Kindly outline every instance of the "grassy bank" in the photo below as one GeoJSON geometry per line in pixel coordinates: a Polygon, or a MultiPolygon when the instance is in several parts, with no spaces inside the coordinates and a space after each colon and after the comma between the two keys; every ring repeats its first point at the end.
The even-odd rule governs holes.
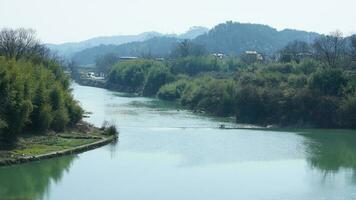
{"type": "Polygon", "coordinates": [[[0,166],[5,165],[19,164],[37,160],[45,159],[83,152],[92,149],[100,147],[116,140],[117,135],[108,135],[106,129],[100,129],[86,124],[81,126],[77,126],[76,128],[59,133],[49,132],[47,134],[43,135],[30,134],[20,135],[15,145],[9,149],[0,151],[0,166]]]}

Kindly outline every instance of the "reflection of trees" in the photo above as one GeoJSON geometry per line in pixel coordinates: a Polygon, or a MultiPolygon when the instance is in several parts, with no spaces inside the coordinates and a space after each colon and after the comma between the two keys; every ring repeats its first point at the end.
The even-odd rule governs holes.
{"type": "Polygon", "coordinates": [[[66,157],[57,158],[43,161],[39,162],[0,168],[0,197],[8,199],[39,199],[43,198],[49,187],[52,181],[56,182],[60,181],[63,175],[64,171],[69,171],[71,164],[75,158],[75,156],[64,156],[66,157]]]}
{"type": "Polygon", "coordinates": [[[356,135],[355,131],[328,130],[319,130],[301,134],[309,140],[306,141],[307,159],[311,166],[319,169],[325,172],[337,172],[341,168],[347,168],[351,169],[356,170],[356,135]]]}

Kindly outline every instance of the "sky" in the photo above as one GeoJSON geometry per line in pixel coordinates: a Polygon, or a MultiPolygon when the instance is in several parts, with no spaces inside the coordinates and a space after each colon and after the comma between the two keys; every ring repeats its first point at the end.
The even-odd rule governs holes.
{"type": "Polygon", "coordinates": [[[102,36],[136,34],[149,31],[157,31],[163,33],[181,33],[193,26],[203,26],[211,28],[220,23],[230,21],[265,24],[269,25],[279,30],[288,28],[325,33],[340,30],[346,35],[356,33],[356,0],[213,0],[94,0],[0,0],[0,28],[16,28],[21,27],[34,29],[41,40],[46,43],[53,43],[76,42],[98,36],[102,36]]]}

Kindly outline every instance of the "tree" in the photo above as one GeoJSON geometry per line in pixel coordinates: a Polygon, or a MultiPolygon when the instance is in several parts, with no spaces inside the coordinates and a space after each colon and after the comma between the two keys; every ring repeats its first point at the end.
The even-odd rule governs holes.
{"type": "Polygon", "coordinates": [[[322,95],[338,96],[341,95],[343,87],[345,87],[347,82],[345,77],[342,71],[341,70],[333,69],[321,69],[311,74],[311,76],[308,82],[308,84],[309,88],[320,93],[322,95]]]}
{"type": "Polygon", "coordinates": [[[156,94],[162,85],[173,81],[173,76],[167,67],[163,65],[156,65],[149,70],[148,74],[143,90],[143,95],[147,96],[151,96],[156,94]]]}
{"type": "Polygon", "coordinates": [[[30,29],[18,28],[20,29],[2,29],[0,32],[0,54],[8,58],[18,60],[21,58],[26,57],[39,56],[47,53],[45,48],[40,43],[36,38],[35,32],[30,29]]]}
{"type": "Polygon", "coordinates": [[[189,40],[185,40],[181,42],[180,42],[173,51],[172,53],[172,57],[177,58],[181,57],[194,56],[201,56],[206,54],[206,50],[204,46],[200,45],[194,43],[189,40]]]}
{"type": "Polygon", "coordinates": [[[290,43],[280,51],[280,61],[283,62],[289,62],[294,61],[298,63],[303,59],[303,58],[308,57],[311,55],[311,49],[308,43],[301,41],[295,41],[290,43]]]}
{"type": "Polygon", "coordinates": [[[321,61],[326,63],[329,67],[335,68],[339,63],[342,56],[345,52],[345,40],[343,37],[341,32],[337,31],[328,35],[322,36],[315,41],[314,43],[314,47],[316,55],[321,61]]]}
{"type": "Polygon", "coordinates": [[[99,57],[95,60],[97,70],[100,72],[104,72],[105,73],[109,72],[111,67],[119,61],[120,57],[117,55],[113,53],[109,53],[99,57]]]}

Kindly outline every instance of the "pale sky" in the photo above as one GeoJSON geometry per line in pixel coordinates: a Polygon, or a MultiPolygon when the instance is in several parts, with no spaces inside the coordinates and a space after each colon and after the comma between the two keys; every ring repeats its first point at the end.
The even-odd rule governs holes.
{"type": "Polygon", "coordinates": [[[35,29],[40,39],[44,42],[52,43],[73,42],[84,40],[92,37],[123,34],[135,34],[148,31],[156,31],[164,33],[181,33],[193,26],[204,26],[210,28],[222,22],[231,21],[267,24],[278,29],[290,28],[325,33],[337,30],[342,31],[346,36],[356,32],[356,0],[213,0],[93,0],[0,0],[0,28],[13,28],[22,27],[35,29]]]}

